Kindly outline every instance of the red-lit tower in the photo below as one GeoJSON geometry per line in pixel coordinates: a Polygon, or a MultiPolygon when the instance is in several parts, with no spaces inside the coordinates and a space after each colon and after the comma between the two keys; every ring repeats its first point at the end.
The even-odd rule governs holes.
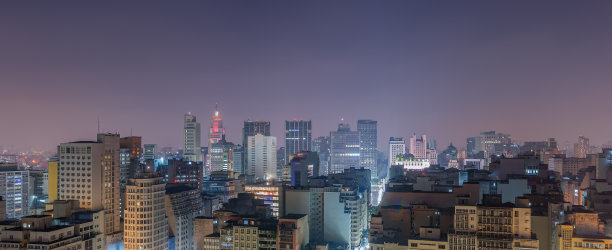
{"type": "Polygon", "coordinates": [[[208,143],[209,147],[214,143],[218,142],[225,137],[225,130],[223,127],[223,123],[222,118],[219,114],[218,108],[216,105],[214,114],[212,118],[211,125],[209,132],[209,139],[208,143]]]}

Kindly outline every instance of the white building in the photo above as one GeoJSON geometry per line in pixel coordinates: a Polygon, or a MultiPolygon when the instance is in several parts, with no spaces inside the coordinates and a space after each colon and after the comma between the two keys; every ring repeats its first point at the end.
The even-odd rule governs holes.
{"type": "Polygon", "coordinates": [[[1,220],[10,219],[18,219],[29,214],[28,196],[29,186],[29,174],[27,170],[17,170],[17,166],[15,163],[14,166],[2,166],[0,169],[0,195],[5,202],[0,202],[0,205],[5,205],[0,211],[6,211],[6,218],[0,218],[1,220]]]}
{"type": "Polygon", "coordinates": [[[184,160],[189,161],[200,162],[202,161],[201,146],[201,141],[200,123],[196,122],[196,117],[190,113],[184,115],[184,149],[183,156],[184,160]]]}
{"type": "Polygon", "coordinates": [[[97,141],[83,141],[63,143],[58,146],[59,174],[59,182],[58,195],[60,200],[78,200],[80,207],[89,210],[104,210],[104,232],[107,237],[106,242],[110,244],[121,240],[120,209],[120,139],[119,134],[97,134],[97,141]]]}
{"type": "Polygon", "coordinates": [[[409,153],[413,155],[417,159],[427,159],[427,139],[426,135],[422,135],[419,139],[415,134],[410,138],[409,145],[409,153]]]}
{"type": "Polygon", "coordinates": [[[163,250],[168,249],[168,221],[166,217],[165,204],[165,183],[162,182],[162,178],[155,176],[151,173],[145,173],[133,179],[129,179],[126,188],[126,205],[124,221],[124,249],[129,250],[138,250],[142,249],[159,250],[163,250]]]}
{"type": "Polygon", "coordinates": [[[406,153],[406,147],[405,142],[402,138],[392,137],[391,137],[389,141],[389,153],[390,151],[389,158],[389,167],[395,165],[397,165],[397,160],[396,159],[398,155],[402,155],[406,153]]]}
{"type": "Polygon", "coordinates": [[[247,174],[254,176],[255,180],[275,180],[277,171],[276,170],[277,159],[276,158],[276,137],[272,136],[266,136],[259,134],[252,136],[248,136],[247,174]]]}

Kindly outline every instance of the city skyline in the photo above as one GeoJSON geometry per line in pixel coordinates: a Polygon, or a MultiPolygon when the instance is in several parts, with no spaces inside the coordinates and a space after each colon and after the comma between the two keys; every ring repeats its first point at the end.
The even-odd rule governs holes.
{"type": "Polygon", "coordinates": [[[575,143],[579,134],[590,138],[592,146],[609,142],[608,127],[611,112],[604,103],[612,88],[607,82],[612,76],[606,66],[612,55],[609,45],[612,37],[609,31],[611,3],[561,3],[553,9],[546,2],[480,2],[479,9],[458,3],[441,5],[425,2],[353,2],[347,10],[345,4],[325,2],[269,4],[265,3],[238,4],[209,2],[129,4],[129,11],[117,11],[112,4],[80,3],[2,3],[0,10],[0,27],[4,32],[3,47],[8,48],[0,59],[0,83],[5,94],[0,103],[4,107],[2,128],[0,132],[0,147],[11,150],[53,150],[58,143],[90,138],[97,130],[98,117],[103,131],[142,136],[145,143],[181,147],[181,116],[192,111],[207,128],[216,102],[222,114],[229,141],[240,143],[243,120],[270,120],[272,135],[283,141],[283,121],[295,118],[313,121],[313,137],[328,135],[343,118],[355,128],[357,119],[378,120],[378,149],[385,151],[386,140],[392,136],[408,138],[412,133],[425,134],[438,140],[438,150],[451,143],[464,147],[465,139],[483,131],[494,130],[511,134],[517,141],[540,140],[555,136],[561,145],[575,143]]]}

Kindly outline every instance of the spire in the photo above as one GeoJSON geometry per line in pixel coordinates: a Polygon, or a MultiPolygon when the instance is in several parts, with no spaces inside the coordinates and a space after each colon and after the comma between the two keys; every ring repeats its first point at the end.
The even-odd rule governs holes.
{"type": "Polygon", "coordinates": [[[219,115],[218,107],[218,103],[216,103],[215,106],[215,111],[214,115],[217,116],[219,115]]]}

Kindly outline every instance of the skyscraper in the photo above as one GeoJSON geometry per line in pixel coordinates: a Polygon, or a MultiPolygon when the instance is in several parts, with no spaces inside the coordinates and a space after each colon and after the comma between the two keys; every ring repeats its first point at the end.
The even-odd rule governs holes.
{"type": "Polygon", "coordinates": [[[213,143],[209,147],[209,155],[210,171],[233,171],[233,157],[234,143],[228,142],[224,139],[223,139],[213,143]]]}
{"type": "Polygon", "coordinates": [[[107,237],[106,241],[108,245],[120,239],[121,228],[120,223],[120,159],[119,155],[120,149],[120,139],[119,134],[113,134],[107,133],[97,135],[97,141],[80,141],[60,144],[58,148],[59,170],[59,199],[64,200],[78,200],[81,208],[92,210],[104,210],[104,230],[107,237]]]}
{"type": "Polygon", "coordinates": [[[403,138],[395,137],[391,137],[389,141],[389,153],[390,151],[389,158],[389,167],[395,165],[396,165],[396,159],[398,155],[402,155],[406,153],[406,147],[405,142],[403,138]]]}
{"type": "Polygon", "coordinates": [[[192,250],[194,247],[194,221],[202,205],[202,199],[199,191],[202,190],[189,187],[184,185],[168,184],[166,188],[165,199],[165,207],[166,215],[168,218],[168,226],[169,234],[174,237],[174,250],[192,250]]]}
{"type": "MultiPolygon", "coordinates": [[[[377,121],[371,120],[358,120],[357,126],[357,130],[359,134],[360,161],[359,166],[363,168],[368,169],[373,173],[377,173],[377,121]]],[[[371,177],[376,179],[377,175],[376,174],[372,174],[371,177]]]]}
{"type": "Polygon", "coordinates": [[[272,136],[266,136],[259,134],[253,136],[249,136],[247,144],[249,153],[248,158],[248,174],[254,176],[256,181],[266,181],[275,180],[277,176],[276,161],[276,137],[272,136]]]}
{"type": "Polygon", "coordinates": [[[317,153],[319,155],[320,165],[319,163],[320,167],[319,175],[327,175],[329,171],[330,149],[330,140],[329,136],[322,136],[313,140],[313,151],[317,153]]]}
{"type": "Polygon", "coordinates": [[[212,144],[217,142],[221,140],[225,137],[225,130],[223,126],[223,122],[222,118],[219,114],[218,108],[216,105],[214,114],[211,121],[211,126],[209,130],[208,139],[208,146],[210,147],[212,144]]]}
{"type": "Polygon", "coordinates": [[[139,250],[143,249],[160,250],[168,249],[168,221],[166,217],[165,205],[165,183],[163,183],[162,178],[153,173],[142,173],[135,178],[128,180],[126,191],[126,206],[124,224],[124,249],[129,250],[139,250]]]}
{"type": "Polygon", "coordinates": [[[288,163],[289,161],[288,157],[302,151],[311,151],[312,137],[312,131],[311,121],[306,121],[293,119],[292,121],[285,121],[285,163],[288,163]]]}
{"type": "Polygon", "coordinates": [[[202,161],[200,150],[201,144],[201,138],[200,123],[196,122],[196,117],[190,113],[184,115],[184,147],[183,158],[187,161],[196,161],[194,162],[202,161]]]}
{"type": "MultiPolygon", "coordinates": [[[[244,125],[242,131],[242,137],[243,135],[242,141],[243,151],[245,156],[248,155],[248,149],[247,145],[249,136],[253,136],[259,134],[266,136],[270,136],[270,121],[252,121],[248,120],[244,121],[244,125]]],[[[243,168],[246,168],[247,164],[247,157],[243,157],[242,164],[243,168]]],[[[234,169],[234,171],[242,173],[247,173],[246,169],[234,169]]]]}
{"type": "Polygon", "coordinates": [[[157,144],[144,144],[144,148],[143,159],[146,160],[152,160],[156,158],[157,152],[157,144]]]}
{"type": "Polygon", "coordinates": [[[588,138],[584,136],[580,135],[578,139],[578,142],[574,144],[574,157],[579,158],[586,158],[588,153],[589,153],[590,144],[589,143],[589,138],[588,138]]]}
{"type": "Polygon", "coordinates": [[[0,218],[1,220],[10,219],[18,219],[29,214],[29,207],[28,203],[29,191],[29,174],[27,170],[19,170],[16,163],[4,163],[0,165],[0,196],[4,202],[0,202],[0,206],[3,206],[0,211],[5,211],[6,218],[0,218]]]}
{"type": "Polygon", "coordinates": [[[342,173],[344,169],[353,168],[359,168],[360,152],[359,133],[356,131],[351,131],[349,124],[341,123],[338,126],[338,130],[330,132],[330,156],[331,154],[330,167],[331,173],[342,173]]]}
{"type": "Polygon", "coordinates": [[[414,133],[410,140],[409,153],[413,155],[416,159],[427,159],[427,139],[426,135],[422,135],[419,139],[414,133]]]}

